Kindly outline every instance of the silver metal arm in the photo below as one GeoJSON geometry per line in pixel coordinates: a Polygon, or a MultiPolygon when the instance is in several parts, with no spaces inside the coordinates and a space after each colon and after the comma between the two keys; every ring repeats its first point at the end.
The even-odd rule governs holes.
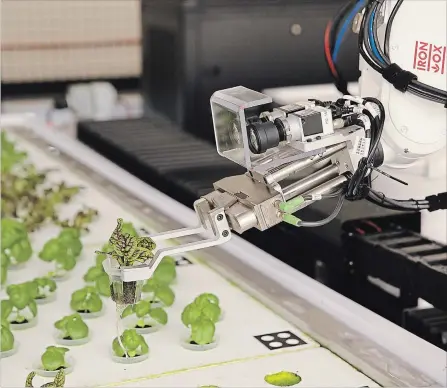
{"type": "Polygon", "coordinates": [[[199,199],[195,204],[195,208],[199,218],[200,224],[196,227],[178,229],[149,236],[157,243],[168,240],[171,240],[187,236],[200,235],[207,233],[212,236],[198,241],[161,248],[156,251],[154,256],[149,262],[131,267],[127,267],[113,268],[108,260],[105,260],[103,264],[105,270],[111,277],[118,277],[124,282],[129,282],[145,280],[151,278],[158,265],[165,256],[181,254],[187,252],[207,248],[221,244],[228,241],[231,237],[231,231],[223,208],[216,208],[212,209],[208,206],[205,199],[199,199]]]}

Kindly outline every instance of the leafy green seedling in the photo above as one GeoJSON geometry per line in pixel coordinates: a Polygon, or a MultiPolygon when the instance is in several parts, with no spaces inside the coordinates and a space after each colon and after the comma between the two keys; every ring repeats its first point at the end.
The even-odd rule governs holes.
{"type": "Polygon", "coordinates": [[[139,237],[123,232],[123,221],[121,218],[117,220],[117,225],[110,238],[109,243],[111,247],[111,251],[105,252],[98,251],[95,253],[100,253],[109,255],[116,260],[120,267],[127,267],[146,262],[148,260],[154,257],[153,251],[156,246],[152,239],[148,237],[139,237]]]}
{"type": "Polygon", "coordinates": [[[33,290],[34,295],[35,293],[34,299],[45,299],[56,291],[57,287],[57,286],[56,282],[52,279],[47,277],[41,277],[34,279],[31,286],[33,290]]]}
{"type": "Polygon", "coordinates": [[[1,241],[2,255],[6,255],[6,258],[2,258],[2,262],[8,261],[8,263],[14,265],[27,262],[31,257],[32,253],[32,249],[26,228],[20,221],[8,218],[3,218],[1,221],[1,241]]]}
{"type": "Polygon", "coordinates": [[[169,307],[174,303],[175,299],[175,295],[172,289],[167,285],[159,282],[153,277],[147,281],[143,286],[143,292],[148,293],[151,295],[149,299],[154,303],[159,302],[163,305],[169,307]]]}
{"type": "MultiPolygon", "coordinates": [[[[96,252],[96,266],[103,268],[102,266],[102,262],[107,258],[107,254],[101,252],[110,252],[113,248],[111,243],[110,245],[110,242],[105,243],[99,252],[96,252]]],[[[127,234],[136,237],[140,236],[131,222],[123,222],[122,224],[121,231],[123,234],[127,234]]]]}
{"type": "Polygon", "coordinates": [[[111,295],[110,283],[109,276],[105,273],[102,274],[102,275],[96,278],[95,283],[95,287],[98,292],[101,296],[108,297],[112,296],[111,295]]]}
{"type": "Polygon", "coordinates": [[[59,221],[56,223],[64,228],[72,228],[76,229],[80,231],[88,232],[89,230],[88,225],[93,222],[98,215],[98,210],[91,208],[86,208],[76,213],[76,214],[72,220],[59,221]]]}
{"type": "Polygon", "coordinates": [[[301,377],[297,374],[293,372],[283,371],[275,373],[266,375],[263,379],[269,384],[275,386],[283,387],[287,387],[296,385],[301,382],[301,377]]]}
{"type": "Polygon", "coordinates": [[[54,277],[58,277],[73,269],[76,265],[76,261],[82,251],[82,243],[79,236],[79,232],[75,229],[70,228],[62,230],[58,236],[47,241],[39,254],[39,258],[47,262],[55,262],[55,271],[53,275],[54,277]]]}
{"type": "Polygon", "coordinates": [[[125,318],[129,316],[135,315],[137,319],[135,327],[136,329],[143,328],[148,328],[152,327],[156,325],[166,325],[168,321],[168,316],[164,309],[160,308],[152,308],[150,301],[142,300],[135,304],[127,306],[122,314],[122,318],[125,318]]]}
{"type": "Polygon", "coordinates": [[[28,323],[36,317],[38,312],[36,303],[34,299],[29,282],[15,285],[9,285],[6,290],[10,300],[2,301],[2,318],[8,319],[8,322],[15,324],[21,324],[28,323]],[[4,308],[6,312],[3,311],[4,308]]]}
{"type": "Polygon", "coordinates": [[[117,337],[112,341],[112,349],[114,353],[117,357],[136,357],[144,355],[149,352],[149,348],[143,336],[137,333],[135,329],[126,329],[120,337],[120,341],[117,337]]]}
{"type": "MultiPolygon", "coordinates": [[[[121,218],[117,220],[117,225],[108,242],[111,248],[110,251],[105,252],[101,251],[96,251],[97,254],[104,254],[112,258],[118,267],[127,267],[132,266],[146,262],[154,257],[153,251],[157,245],[148,237],[139,237],[123,232],[123,221],[121,218]]],[[[141,292],[142,282],[130,281],[132,282],[124,282],[120,280],[113,280],[111,283],[111,296],[114,301],[119,304],[132,304],[139,299],[141,292]]]]}
{"type": "Polygon", "coordinates": [[[204,317],[210,320],[214,323],[218,322],[220,318],[221,314],[221,310],[218,304],[214,302],[217,300],[214,298],[209,298],[209,294],[203,294],[193,301],[193,302],[186,306],[182,313],[181,318],[183,323],[186,327],[190,327],[192,323],[199,318],[204,317]],[[213,299],[213,302],[209,301],[213,299]]]}
{"type": "Polygon", "coordinates": [[[43,354],[42,353],[41,360],[43,369],[47,371],[54,371],[62,369],[69,367],[66,361],[65,356],[69,349],[64,347],[48,346],[43,354]]]}
{"type": "Polygon", "coordinates": [[[194,345],[206,345],[210,344],[214,342],[215,328],[215,324],[209,319],[203,316],[192,322],[190,326],[191,331],[190,338],[190,343],[194,345]]]}
{"type": "Polygon", "coordinates": [[[27,152],[22,152],[17,150],[14,142],[10,141],[7,137],[5,132],[1,130],[1,173],[3,174],[8,173],[17,165],[23,162],[27,157],[27,152]]]}
{"type": "Polygon", "coordinates": [[[103,307],[103,303],[100,296],[94,287],[88,286],[74,292],[71,297],[70,306],[72,310],[81,313],[96,313],[101,311],[103,307]]]}
{"type": "Polygon", "coordinates": [[[0,331],[1,329],[0,338],[1,339],[0,344],[1,352],[6,352],[12,350],[14,347],[15,339],[13,334],[10,329],[10,327],[8,321],[4,320],[1,321],[1,326],[0,331]]]}
{"type": "Polygon", "coordinates": [[[54,326],[61,332],[61,338],[67,340],[77,340],[87,338],[89,333],[89,329],[86,323],[82,319],[80,315],[76,313],[65,317],[55,322],[54,326]]]}
{"type": "MultiPolygon", "coordinates": [[[[54,378],[54,380],[41,386],[40,388],[63,388],[65,384],[65,373],[63,369],[60,369],[54,378]]],[[[34,371],[29,373],[26,379],[25,386],[27,388],[34,388],[33,385],[33,380],[36,374],[34,371]]]]}

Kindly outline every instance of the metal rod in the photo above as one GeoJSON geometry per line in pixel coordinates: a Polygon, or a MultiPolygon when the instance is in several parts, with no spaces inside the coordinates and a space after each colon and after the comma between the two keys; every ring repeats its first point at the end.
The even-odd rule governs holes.
{"type": "Polygon", "coordinates": [[[290,185],[283,189],[283,191],[286,201],[316,187],[339,175],[339,169],[337,165],[332,164],[290,185]]]}
{"type": "MultiPolygon", "coordinates": [[[[323,195],[328,194],[341,187],[348,179],[343,175],[341,175],[316,187],[302,194],[304,196],[319,195],[323,195]]],[[[306,200],[297,210],[297,211],[302,209],[317,201],[311,200],[306,200]]]]}
{"type": "Polygon", "coordinates": [[[337,153],[346,148],[346,143],[342,143],[334,146],[327,147],[326,151],[321,155],[317,155],[313,157],[296,161],[268,175],[264,179],[267,184],[272,184],[275,182],[279,182],[300,171],[306,168],[311,166],[320,161],[327,159],[337,153]]]}

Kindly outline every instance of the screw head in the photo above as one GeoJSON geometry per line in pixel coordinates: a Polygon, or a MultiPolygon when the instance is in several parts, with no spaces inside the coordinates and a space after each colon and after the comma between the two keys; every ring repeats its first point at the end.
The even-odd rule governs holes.
{"type": "Polygon", "coordinates": [[[217,220],[219,221],[223,220],[223,216],[224,215],[220,214],[217,216],[217,220]]]}
{"type": "Polygon", "coordinates": [[[224,231],[223,231],[222,235],[223,237],[227,237],[229,234],[230,233],[226,230],[224,231]]]}

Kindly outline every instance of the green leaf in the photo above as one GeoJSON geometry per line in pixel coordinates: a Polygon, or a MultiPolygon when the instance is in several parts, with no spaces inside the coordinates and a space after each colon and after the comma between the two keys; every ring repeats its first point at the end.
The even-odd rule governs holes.
{"type": "Polygon", "coordinates": [[[9,267],[9,266],[11,262],[10,257],[5,253],[7,252],[2,251],[1,254],[1,263],[0,261],[1,266],[9,267]]]}
{"type": "Polygon", "coordinates": [[[201,310],[202,315],[203,315],[209,319],[214,323],[218,322],[219,319],[221,314],[221,310],[219,306],[217,304],[209,303],[208,304],[204,306],[201,310]]]}
{"type": "Polygon", "coordinates": [[[80,237],[80,231],[76,228],[63,228],[59,235],[59,238],[71,240],[71,239],[78,240],[80,237]]]}
{"type": "Polygon", "coordinates": [[[13,349],[15,340],[13,334],[10,329],[6,326],[2,324],[0,330],[0,344],[1,352],[5,352],[10,350],[13,349]]]}
{"type": "Polygon", "coordinates": [[[154,293],[158,285],[153,277],[149,279],[148,279],[146,283],[143,286],[142,291],[145,293],[154,293]]]}
{"type": "Polygon", "coordinates": [[[31,297],[31,298],[36,299],[39,295],[39,289],[37,281],[34,280],[26,283],[28,287],[29,293],[31,297]]]}
{"type": "Polygon", "coordinates": [[[162,325],[166,325],[168,321],[168,316],[165,310],[161,308],[154,308],[149,311],[149,315],[156,321],[160,324],[162,325]]]}
{"type": "Polygon", "coordinates": [[[174,303],[175,299],[175,295],[171,288],[169,286],[165,285],[161,285],[155,289],[155,296],[160,302],[166,306],[170,306],[174,303]]]}
{"type": "Polygon", "coordinates": [[[125,355],[125,351],[121,346],[117,338],[115,338],[112,343],[112,349],[114,353],[117,357],[122,357],[125,355]]]}
{"type": "Polygon", "coordinates": [[[301,382],[301,377],[295,373],[291,372],[283,371],[280,372],[266,375],[264,379],[267,383],[276,386],[285,387],[296,385],[301,382]]]}
{"type": "MultiPolygon", "coordinates": [[[[97,253],[95,258],[96,266],[103,268],[102,264],[103,262],[107,257],[107,255],[103,253],[97,253]]],[[[113,248],[112,247],[109,243],[105,243],[101,249],[102,252],[111,252],[113,248]]]]}
{"type": "Polygon", "coordinates": [[[173,266],[176,267],[176,261],[174,257],[170,256],[166,256],[162,258],[161,264],[168,264],[173,266]]]}
{"type": "Polygon", "coordinates": [[[215,326],[212,321],[205,317],[201,317],[193,322],[191,325],[191,340],[200,345],[204,345],[212,343],[214,339],[215,330],[215,326]]]}
{"type": "Polygon", "coordinates": [[[134,308],[135,313],[139,319],[140,318],[146,316],[149,312],[151,306],[150,302],[143,300],[142,300],[136,304],[134,308]]]}
{"type": "Polygon", "coordinates": [[[88,298],[85,302],[87,310],[91,313],[93,313],[101,311],[103,306],[103,303],[98,293],[95,291],[90,294],[88,298]]]}
{"type": "Polygon", "coordinates": [[[64,270],[69,271],[73,270],[77,263],[76,258],[72,256],[66,256],[64,257],[60,257],[56,259],[56,262],[58,262],[64,270]]]}
{"type": "Polygon", "coordinates": [[[62,248],[59,239],[55,238],[52,238],[44,244],[43,248],[39,254],[39,258],[44,261],[49,262],[53,261],[57,259],[62,255],[63,255],[62,248]]]}
{"type": "Polygon", "coordinates": [[[39,296],[43,296],[46,291],[48,291],[51,293],[57,290],[57,286],[56,282],[52,279],[47,277],[39,277],[41,278],[37,278],[34,280],[37,284],[39,289],[39,296]]]}
{"type": "Polygon", "coordinates": [[[156,281],[156,283],[169,285],[170,284],[175,280],[176,276],[176,267],[166,262],[165,263],[161,262],[154,272],[153,277],[156,281]]]}
{"type": "Polygon", "coordinates": [[[121,315],[121,318],[124,318],[133,314],[134,313],[134,309],[135,305],[128,305],[124,310],[121,315]]]}
{"type": "Polygon", "coordinates": [[[137,333],[135,329],[128,329],[123,332],[122,336],[121,336],[124,347],[129,351],[130,350],[136,350],[141,344],[145,342],[144,338],[139,334],[137,333]]]}
{"type": "Polygon", "coordinates": [[[131,222],[124,222],[122,225],[122,233],[128,234],[132,236],[138,237],[138,233],[135,228],[131,222]]]}
{"type": "Polygon", "coordinates": [[[6,291],[8,295],[13,306],[20,310],[22,310],[30,304],[31,296],[29,293],[28,286],[25,284],[19,284],[17,285],[11,285],[7,287],[6,291]]]}
{"type": "Polygon", "coordinates": [[[109,276],[105,273],[104,273],[96,279],[95,285],[97,290],[99,294],[105,297],[111,297],[110,282],[109,276]]]}
{"type": "Polygon", "coordinates": [[[10,248],[11,253],[11,258],[14,258],[16,263],[22,263],[26,262],[31,258],[32,254],[32,248],[29,239],[26,237],[21,240],[15,244],[10,248]]]}
{"type": "Polygon", "coordinates": [[[7,319],[12,312],[14,307],[11,301],[7,299],[3,299],[2,301],[1,299],[0,306],[1,318],[2,322],[7,319]]]}
{"type": "Polygon", "coordinates": [[[89,329],[85,322],[84,322],[79,314],[72,314],[67,321],[66,326],[66,331],[68,335],[72,340],[76,340],[85,338],[88,336],[89,330],[89,329]]]}
{"type": "Polygon", "coordinates": [[[3,263],[0,267],[0,285],[2,285],[6,284],[7,281],[8,269],[7,265],[3,265],[3,263]]]}
{"type": "Polygon", "coordinates": [[[84,281],[89,282],[93,282],[99,277],[105,273],[104,271],[101,267],[93,266],[95,267],[90,267],[87,272],[83,277],[84,281]]]}
{"type": "Polygon", "coordinates": [[[37,304],[36,304],[35,300],[30,300],[28,306],[33,316],[36,317],[38,312],[37,308],[37,304]]]}
{"type": "Polygon", "coordinates": [[[25,226],[20,222],[16,220],[8,218],[1,218],[1,244],[2,250],[10,249],[16,244],[22,240],[28,239],[28,235],[25,226]]]}
{"type": "Polygon", "coordinates": [[[185,307],[181,315],[181,319],[183,323],[186,327],[188,327],[196,320],[201,316],[201,312],[200,307],[196,305],[193,302],[185,307]]]}
{"type": "Polygon", "coordinates": [[[219,305],[219,300],[217,296],[213,294],[209,293],[203,293],[196,297],[196,298],[194,302],[199,305],[203,306],[207,304],[208,303],[212,303],[218,305],[219,305]]]}
{"type": "Polygon", "coordinates": [[[56,329],[60,330],[65,332],[65,328],[68,320],[70,316],[66,316],[61,319],[55,322],[54,325],[56,329]]]}

